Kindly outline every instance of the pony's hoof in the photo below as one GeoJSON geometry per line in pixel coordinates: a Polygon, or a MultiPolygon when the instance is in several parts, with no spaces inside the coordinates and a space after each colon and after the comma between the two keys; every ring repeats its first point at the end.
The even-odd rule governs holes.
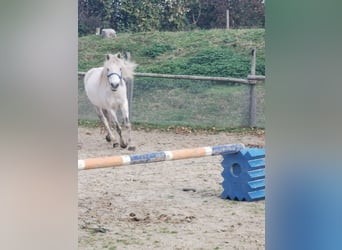
{"type": "Polygon", "coordinates": [[[124,143],[120,144],[121,148],[126,148],[128,145],[124,143]]]}
{"type": "Polygon", "coordinates": [[[119,146],[119,143],[113,143],[113,148],[115,148],[119,146]]]}
{"type": "Polygon", "coordinates": [[[136,149],[136,147],[134,146],[129,146],[128,149],[130,151],[135,151],[136,149]]]}
{"type": "Polygon", "coordinates": [[[107,142],[110,142],[111,140],[110,136],[108,134],[105,138],[107,142]]]}

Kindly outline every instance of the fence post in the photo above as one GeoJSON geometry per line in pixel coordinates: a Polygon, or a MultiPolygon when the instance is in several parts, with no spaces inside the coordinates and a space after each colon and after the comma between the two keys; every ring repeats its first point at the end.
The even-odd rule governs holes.
{"type": "Polygon", "coordinates": [[[229,17],[229,9],[226,9],[226,29],[229,29],[230,28],[229,17]]]}
{"type": "Polygon", "coordinates": [[[100,27],[97,27],[95,33],[96,35],[100,35],[100,27]]]}
{"type": "MultiPolygon", "coordinates": [[[[249,125],[250,127],[254,127],[256,123],[256,104],[255,89],[256,81],[254,80],[250,80],[250,97],[249,116],[249,125]]],[[[254,76],[256,71],[256,48],[253,48],[251,54],[251,75],[254,76]]]]}
{"type": "MultiPolygon", "coordinates": [[[[129,118],[130,122],[132,122],[131,119],[132,107],[133,91],[134,82],[133,79],[129,79],[126,81],[127,91],[128,104],[129,114],[129,118]]],[[[126,60],[130,60],[131,58],[131,53],[129,52],[125,52],[125,58],[126,60]]]]}

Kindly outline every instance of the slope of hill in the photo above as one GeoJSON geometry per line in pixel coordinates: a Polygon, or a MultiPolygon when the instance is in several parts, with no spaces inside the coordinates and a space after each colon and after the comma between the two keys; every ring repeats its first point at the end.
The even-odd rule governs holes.
{"type": "Polygon", "coordinates": [[[91,35],[79,38],[79,71],[85,71],[92,67],[101,66],[106,53],[112,53],[130,51],[132,55],[132,59],[139,64],[137,71],[142,72],[179,74],[237,77],[244,77],[249,74],[250,68],[250,52],[253,47],[257,47],[257,74],[265,74],[265,48],[264,37],[265,33],[264,29],[250,29],[230,30],[216,29],[214,30],[199,30],[183,32],[164,32],[142,33],[126,33],[118,34],[116,40],[104,39],[100,36],[91,35]]]}

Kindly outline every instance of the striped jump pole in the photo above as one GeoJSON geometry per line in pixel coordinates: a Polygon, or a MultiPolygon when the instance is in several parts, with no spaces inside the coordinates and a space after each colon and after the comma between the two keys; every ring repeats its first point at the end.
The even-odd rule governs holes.
{"type": "Polygon", "coordinates": [[[118,167],[128,165],[148,163],[195,158],[218,155],[222,155],[223,159],[221,163],[224,169],[221,175],[223,178],[222,186],[224,190],[220,196],[224,199],[243,201],[253,201],[260,200],[265,198],[265,149],[261,148],[247,148],[242,144],[231,144],[227,145],[222,145],[218,146],[183,149],[171,151],[161,151],[152,153],[135,155],[128,155],[86,159],[82,160],[78,160],[78,170],[87,170],[101,168],[118,167]]]}
{"type": "Polygon", "coordinates": [[[166,161],[177,160],[202,157],[209,156],[229,154],[236,153],[245,148],[244,144],[230,144],[228,145],[224,145],[208,147],[201,147],[197,148],[183,149],[171,151],[162,151],[145,154],[131,155],[127,155],[107,157],[95,158],[90,158],[82,160],[78,160],[78,170],[86,170],[100,168],[118,167],[120,166],[138,164],[157,162],[166,161]]]}

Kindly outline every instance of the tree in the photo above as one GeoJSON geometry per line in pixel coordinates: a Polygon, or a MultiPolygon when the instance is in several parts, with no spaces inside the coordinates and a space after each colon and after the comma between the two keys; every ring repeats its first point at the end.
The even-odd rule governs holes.
{"type": "Polygon", "coordinates": [[[228,0],[228,6],[230,13],[230,22],[232,27],[265,27],[265,15],[264,0],[228,0]]]}
{"type": "Polygon", "coordinates": [[[264,0],[149,0],[78,0],[79,6],[78,10],[79,20],[79,35],[94,33],[96,27],[106,28],[110,27],[123,32],[131,31],[129,32],[154,31],[158,30],[169,31],[178,31],[193,28],[211,29],[212,28],[226,28],[226,10],[229,9],[230,15],[230,27],[234,28],[245,27],[264,27],[265,22],[264,11],[264,0]]]}
{"type": "Polygon", "coordinates": [[[134,32],[160,30],[160,23],[159,19],[160,11],[160,6],[159,1],[155,0],[147,1],[142,0],[138,1],[128,0],[121,0],[118,9],[118,15],[114,19],[115,25],[118,30],[125,31],[130,31],[134,32]]]}
{"type": "Polygon", "coordinates": [[[160,16],[161,28],[162,30],[175,31],[184,30],[186,27],[188,23],[187,16],[188,11],[189,13],[189,0],[163,0],[165,1],[160,1],[161,5],[160,4],[161,10],[160,16]]]}
{"type": "Polygon", "coordinates": [[[95,6],[93,5],[94,1],[88,0],[78,0],[78,31],[79,35],[85,35],[91,33],[95,31],[95,28],[99,26],[101,21],[99,17],[97,15],[95,6]]]}
{"type": "Polygon", "coordinates": [[[200,0],[189,0],[188,3],[188,8],[187,19],[190,26],[190,28],[194,28],[198,27],[198,22],[200,19],[202,15],[203,4],[202,2],[204,1],[200,0]]]}
{"type": "Polygon", "coordinates": [[[211,28],[226,28],[226,11],[228,8],[230,15],[230,27],[234,28],[245,27],[264,27],[265,21],[264,1],[262,0],[190,0],[190,10],[187,18],[191,21],[192,26],[200,28],[210,29],[211,28]]]}
{"type": "Polygon", "coordinates": [[[110,27],[110,23],[111,17],[113,13],[113,7],[112,9],[113,0],[78,0],[78,20],[79,34],[82,35],[92,33],[94,33],[97,27],[110,27]]]}

